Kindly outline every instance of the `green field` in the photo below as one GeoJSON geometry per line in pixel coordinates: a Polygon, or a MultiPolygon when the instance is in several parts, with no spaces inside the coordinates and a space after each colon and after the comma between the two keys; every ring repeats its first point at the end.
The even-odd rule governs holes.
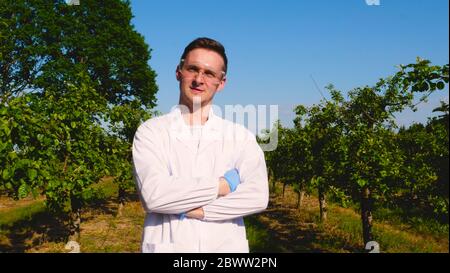
{"type": "MultiPolygon", "coordinates": [[[[294,193],[288,186],[284,198],[278,188],[272,193],[267,210],[262,213],[245,218],[251,252],[296,252],[351,253],[364,251],[359,213],[353,208],[343,208],[329,202],[328,217],[326,223],[320,223],[317,197],[306,196],[300,209],[295,207],[296,198],[294,193]]],[[[82,252],[139,252],[144,213],[136,194],[130,194],[120,216],[117,213],[117,201],[114,196],[117,192],[113,183],[106,181],[102,185],[107,196],[106,201],[95,201],[83,211],[81,228],[80,247],[82,252]]],[[[46,211],[42,200],[30,200],[13,201],[2,197],[0,209],[0,252],[66,252],[67,233],[61,223],[57,221],[46,211]]],[[[380,247],[380,251],[392,253],[401,252],[449,252],[448,225],[434,223],[427,225],[427,221],[403,223],[385,211],[374,213],[374,236],[380,247]],[[388,219],[378,220],[376,214],[385,218],[392,216],[392,222],[388,219]]]]}

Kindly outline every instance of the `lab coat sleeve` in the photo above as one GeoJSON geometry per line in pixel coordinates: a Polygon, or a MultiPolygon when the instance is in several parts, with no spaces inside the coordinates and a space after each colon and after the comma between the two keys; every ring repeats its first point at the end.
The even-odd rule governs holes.
{"type": "Polygon", "coordinates": [[[204,215],[203,221],[218,221],[227,220],[252,214],[262,211],[267,207],[269,197],[269,193],[267,171],[263,152],[257,143],[255,139],[251,139],[246,145],[237,161],[236,166],[239,172],[241,182],[235,191],[215,200],[211,203],[203,207],[204,215]]]}
{"type": "Polygon", "coordinates": [[[170,175],[165,158],[163,149],[162,141],[158,140],[161,136],[161,130],[144,125],[139,127],[134,137],[132,150],[134,171],[135,180],[142,204],[146,212],[150,212],[166,214],[179,214],[205,205],[216,199],[218,194],[219,177],[215,178],[211,177],[194,178],[190,177],[177,177],[170,175]]]}

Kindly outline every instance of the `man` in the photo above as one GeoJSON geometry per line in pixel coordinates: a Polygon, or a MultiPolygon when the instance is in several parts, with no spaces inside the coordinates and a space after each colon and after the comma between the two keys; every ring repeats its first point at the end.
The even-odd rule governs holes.
{"type": "Polygon", "coordinates": [[[207,38],[198,38],[189,44],[185,49],[176,70],[176,78],[179,82],[180,93],[179,104],[168,114],[148,120],[139,127],[135,135],[133,145],[133,158],[135,179],[142,203],[146,213],[142,242],[142,252],[249,252],[244,223],[243,216],[260,212],[268,206],[268,183],[264,155],[253,134],[244,127],[225,120],[215,115],[211,108],[214,95],[224,88],[226,82],[227,60],[224,47],[217,41],[207,38]]]}

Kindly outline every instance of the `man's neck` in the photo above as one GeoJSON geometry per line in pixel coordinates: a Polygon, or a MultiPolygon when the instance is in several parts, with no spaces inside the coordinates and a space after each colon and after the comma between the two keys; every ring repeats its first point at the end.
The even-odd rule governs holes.
{"type": "Polygon", "coordinates": [[[181,107],[184,109],[181,111],[184,122],[189,126],[200,126],[204,125],[207,121],[210,113],[211,105],[209,104],[203,105],[196,107],[191,107],[193,106],[190,107],[182,103],[179,104],[183,105],[187,107],[181,107]]]}

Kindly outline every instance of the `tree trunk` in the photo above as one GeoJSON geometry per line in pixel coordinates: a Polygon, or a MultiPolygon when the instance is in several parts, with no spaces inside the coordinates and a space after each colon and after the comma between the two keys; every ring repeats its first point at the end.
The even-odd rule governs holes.
{"type": "Polygon", "coordinates": [[[273,193],[276,193],[276,180],[272,175],[272,189],[273,193]]]}
{"type": "Polygon", "coordinates": [[[361,214],[363,231],[363,235],[364,245],[373,240],[372,229],[372,209],[370,197],[370,191],[368,187],[364,187],[362,190],[361,197],[361,214]]]}
{"type": "Polygon", "coordinates": [[[410,209],[414,207],[417,203],[417,197],[418,197],[415,191],[414,187],[414,183],[411,183],[410,190],[410,195],[409,197],[411,206],[409,206],[410,209]]]}
{"type": "Polygon", "coordinates": [[[321,188],[323,187],[319,187],[319,192],[318,190],[319,197],[320,215],[320,221],[326,221],[327,219],[327,207],[325,191],[321,188]]]}
{"type": "Polygon", "coordinates": [[[302,204],[302,202],[304,195],[305,192],[302,190],[301,190],[296,194],[298,194],[297,203],[297,209],[300,209],[302,204]]]}
{"type": "Polygon", "coordinates": [[[285,193],[286,183],[283,183],[283,187],[282,194],[283,200],[285,196],[285,193]]]}
{"type": "Polygon", "coordinates": [[[119,184],[118,198],[119,204],[118,209],[117,216],[122,216],[122,213],[125,202],[125,189],[121,186],[119,184]]]}
{"type": "Polygon", "coordinates": [[[79,200],[75,198],[71,197],[71,210],[69,218],[69,230],[70,234],[69,237],[69,241],[74,241],[79,242],[80,236],[81,213],[81,204],[79,200]]]}

